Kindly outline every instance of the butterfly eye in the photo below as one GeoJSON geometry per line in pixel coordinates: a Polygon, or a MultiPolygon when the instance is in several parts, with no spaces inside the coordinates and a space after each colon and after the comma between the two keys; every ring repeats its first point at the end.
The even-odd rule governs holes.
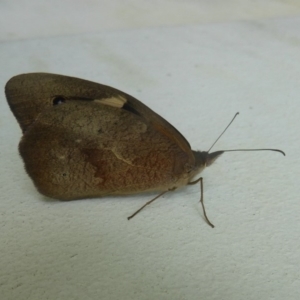
{"type": "Polygon", "coordinates": [[[59,105],[65,102],[66,101],[65,98],[64,98],[61,96],[56,96],[53,100],[53,105],[59,105]]]}

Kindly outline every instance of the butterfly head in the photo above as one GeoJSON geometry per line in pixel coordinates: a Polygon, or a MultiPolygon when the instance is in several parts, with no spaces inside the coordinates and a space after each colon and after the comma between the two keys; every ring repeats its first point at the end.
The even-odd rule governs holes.
{"type": "Polygon", "coordinates": [[[204,151],[193,151],[196,163],[195,161],[195,163],[196,167],[200,169],[201,171],[206,167],[210,166],[220,155],[224,153],[224,151],[216,151],[211,153],[204,151]]]}

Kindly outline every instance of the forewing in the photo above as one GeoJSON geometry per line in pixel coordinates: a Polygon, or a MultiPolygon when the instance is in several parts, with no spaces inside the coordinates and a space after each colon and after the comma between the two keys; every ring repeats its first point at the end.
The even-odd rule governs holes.
{"type": "Polygon", "coordinates": [[[52,108],[53,102],[59,97],[67,99],[92,101],[108,99],[108,105],[113,105],[113,99],[121,98],[119,104],[124,100],[121,108],[129,111],[142,117],[149,122],[152,126],[165,135],[172,141],[178,145],[182,150],[188,153],[192,150],[187,140],[180,134],[180,132],[164,119],[138,100],[127,94],[114,88],[104,85],[81,79],[67,76],[45,73],[30,73],[18,75],[10,79],[7,83],[5,89],[6,96],[11,109],[18,121],[23,131],[24,132],[35,120],[42,111],[52,108]]]}

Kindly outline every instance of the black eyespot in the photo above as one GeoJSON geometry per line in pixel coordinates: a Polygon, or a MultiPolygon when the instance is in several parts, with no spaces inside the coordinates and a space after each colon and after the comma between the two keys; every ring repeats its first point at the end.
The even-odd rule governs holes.
{"type": "Polygon", "coordinates": [[[53,100],[53,105],[58,105],[64,103],[66,101],[65,98],[64,98],[61,96],[56,96],[53,100]]]}

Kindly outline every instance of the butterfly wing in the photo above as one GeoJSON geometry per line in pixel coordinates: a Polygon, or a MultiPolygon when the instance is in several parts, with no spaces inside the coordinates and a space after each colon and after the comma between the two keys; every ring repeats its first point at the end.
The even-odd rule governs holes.
{"type": "Polygon", "coordinates": [[[12,78],[6,85],[6,94],[8,102],[22,129],[24,134],[19,147],[20,153],[24,160],[26,169],[40,192],[48,196],[61,199],[71,199],[100,196],[111,194],[128,194],[154,190],[164,190],[186,184],[188,178],[188,174],[194,166],[194,158],[190,146],[183,136],[170,124],[138,100],[129,95],[111,87],[76,78],[59,75],[43,73],[22,74],[12,78]]]}

